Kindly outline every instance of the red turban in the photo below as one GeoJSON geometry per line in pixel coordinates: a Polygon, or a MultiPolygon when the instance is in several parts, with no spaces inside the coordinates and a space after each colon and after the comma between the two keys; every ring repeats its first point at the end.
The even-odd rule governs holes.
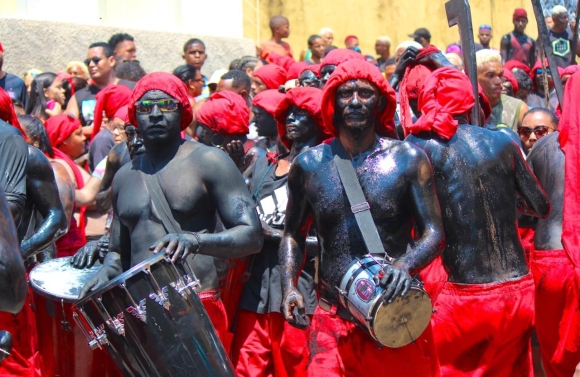
{"type": "Polygon", "coordinates": [[[71,115],[69,114],[60,114],[49,118],[45,123],[45,124],[50,142],[53,148],[58,148],[59,145],[70,136],[73,132],[77,130],[81,125],[80,121],[71,115]]]}
{"type": "Polygon", "coordinates": [[[223,135],[246,135],[249,131],[249,110],[246,102],[242,96],[234,92],[228,91],[222,91],[212,94],[209,98],[198,111],[196,115],[198,122],[208,127],[215,133],[223,135]]]}
{"type": "Polygon", "coordinates": [[[25,140],[27,139],[26,134],[22,128],[19,122],[12,103],[12,99],[4,89],[0,88],[0,119],[10,124],[19,130],[22,134],[25,140]]]}
{"type": "Polygon", "coordinates": [[[568,76],[572,75],[578,71],[580,71],[580,66],[576,65],[571,65],[567,67],[562,71],[562,76],[568,76]]]}
{"type": "MultiPolygon", "coordinates": [[[[317,125],[320,130],[324,132],[321,110],[322,91],[318,88],[304,87],[297,87],[286,93],[275,112],[275,117],[277,122],[278,132],[281,140],[287,148],[291,148],[291,142],[286,137],[286,121],[288,109],[292,106],[296,106],[301,109],[307,111],[309,115],[317,125]]],[[[331,136],[322,136],[321,141],[331,136]]]]}
{"type": "MultiPolygon", "coordinates": [[[[486,122],[492,112],[492,108],[490,103],[483,90],[483,89],[479,83],[478,84],[478,90],[479,104],[481,109],[483,110],[486,122]]],[[[475,121],[472,122],[475,123],[475,121]]]]}
{"type": "Polygon", "coordinates": [[[504,67],[504,76],[511,84],[512,85],[514,94],[515,94],[518,92],[519,88],[517,80],[513,74],[512,71],[504,67]]]}
{"type": "Polygon", "coordinates": [[[365,57],[360,53],[350,49],[338,48],[340,49],[335,49],[330,51],[323,59],[320,65],[320,69],[327,65],[333,65],[338,66],[343,63],[352,59],[366,61],[365,57]]]}
{"type": "Polygon", "coordinates": [[[458,121],[453,118],[454,115],[459,115],[464,114],[473,108],[475,101],[470,80],[465,74],[454,68],[448,67],[443,67],[436,70],[426,78],[424,88],[419,97],[418,107],[421,112],[421,117],[413,124],[407,127],[406,131],[415,135],[425,132],[433,132],[446,141],[452,138],[457,129],[458,121]]]}
{"type": "Polygon", "coordinates": [[[521,8],[518,8],[514,10],[513,16],[513,20],[514,20],[521,18],[525,18],[527,21],[527,12],[526,10],[521,8]]]}
{"type": "Polygon", "coordinates": [[[321,65],[319,64],[315,64],[313,65],[309,65],[301,71],[299,76],[300,76],[306,71],[310,71],[314,73],[316,77],[320,78],[320,69],[321,65]]]}
{"type": "MultiPolygon", "coordinates": [[[[536,70],[541,69],[543,69],[542,63],[541,59],[537,59],[536,63],[534,65],[531,70],[529,74],[530,78],[532,79],[533,85],[532,91],[537,91],[535,79],[536,77],[536,70]]],[[[560,77],[563,75],[564,69],[561,67],[557,67],[560,77]]],[[[544,62],[546,69],[550,69],[550,67],[547,59],[545,59],[544,62]]]]}
{"type": "Polygon", "coordinates": [[[274,117],[277,109],[281,101],[284,99],[285,95],[273,89],[269,89],[259,93],[253,98],[252,103],[253,106],[257,106],[261,108],[274,117]]]}
{"type": "Polygon", "coordinates": [[[269,63],[277,65],[281,67],[287,72],[290,68],[295,62],[293,58],[289,56],[281,56],[273,52],[270,52],[265,55],[264,59],[268,61],[269,63]]]}
{"type": "Polygon", "coordinates": [[[334,110],[336,98],[336,92],[339,86],[349,80],[354,80],[358,79],[370,81],[378,90],[379,95],[386,99],[386,106],[381,112],[377,114],[378,120],[375,131],[378,135],[397,138],[394,126],[394,115],[396,108],[396,96],[395,92],[380,72],[377,67],[367,62],[363,57],[363,61],[355,60],[350,60],[340,64],[330,77],[323,90],[323,97],[321,102],[323,122],[325,132],[333,136],[338,136],[338,131],[334,124],[334,110]]]}
{"type": "Polygon", "coordinates": [[[191,123],[193,119],[193,111],[187,95],[187,89],[184,83],[178,78],[171,74],[163,72],[155,72],[146,75],[141,79],[137,83],[133,90],[130,100],[128,108],[130,123],[137,127],[138,125],[135,114],[135,103],[140,100],[143,95],[149,91],[154,90],[160,90],[174,98],[180,103],[181,117],[181,130],[185,130],[191,123]]]}
{"type": "Polygon", "coordinates": [[[517,60],[509,60],[504,64],[504,68],[508,68],[510,71],[517,68],[523,71],[527,74],[529,75],[530,73],[530,67],[523,63],[517,60]]]}
{"type": "MultiPolygon", "coordinates": [[[[409,99],[418,99],[421,92],[422,92],[426,78],[432,73],[433,70],[424,65],[418,64],[413,67],[409,67],[407,68],[399,86],[401,117],[401,122],[405,130],[412,124],[412,116],[409,104],[409,99]]],[[[440,52],[435,46],[431,45],[422,49],[421,49],[417,55],[416,60],[418,61],[432,54],[440,52]]]]}
{"type": "Polygon", "coordinates": [[[99,92],[96,96],[96,103],[94,111],[94,126],[92,134],[92,139],[96,136],[100,130],[103,117],[103,112],[105,113],[105,117],[112,118],[118,109],[129,104],[131,93],[130,89],[123,85],[109,85],[99,92]]]}
{"type": "Polygon", "coordinates": [[[280,85],[284,85],[286,81],[286,71],[281,67],[275,64],[269,64],[261,67],[254,71],[253,75],[257,77],[265,84],[268,89],[278,89],[280,85]]]}
{"type": "Polygon", "coordinates": [[[129,124],[130,123],[128,115],[128,105],[127,105],[120,107],[115,113],[113,117],[122,119],[125,124],[129,124]]]}
{"type": "Polygon", "coordinates": [[[294,79],[298,79],[302,71],[310,67],[307,63],[303,62],[296,62],[291,65],[291,66],[286,75],[286,81],[294,79]]]}

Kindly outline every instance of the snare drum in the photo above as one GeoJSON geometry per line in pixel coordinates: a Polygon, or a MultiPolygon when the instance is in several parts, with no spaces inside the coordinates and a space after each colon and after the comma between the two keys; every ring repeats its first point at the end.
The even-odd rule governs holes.
{"type": "Polygon", "coordinates": [[[375,340],[388,347],[399,348],[409,344],[416,340],[423,332],[429,324],[432,312],[432,303],[429,297],[418,280],[413,279],[412,285],[404,297],[399,296],[394,299],[392,303],[385,302],[384,297],[385,290],[381,287],[376,285],[373,278],[386,262],[384,258],[367,255],[362,258],[353,260],[341,281],[339,298],[341,302],[349,311],[368,331],[375,340]]]}
{"type": "Polygon", "coordinates": [[[58,376],[67,377],[102,377],[121,376],[120,372],[108,355],[104,351],[92,352],[86,346],[86,337],[73,320],[72,303],[78,299],[78,294],[84,285],[96,272],[101,267],[98,263],[90,269],[76,269],[70,265],[71,256],[51,260],[38,265],[31,270],[29,276],[30,285],[34,293],[34,299],[36,306],[36,317],[40,355],[42,360],[42,375],[48,377],[58,376]]]}
{"type": "Polygon", "coordinates": [[[112,280],[105,286],[75,303],[73,307],[75,318],[83,329],[91,347],[96,350],[100,348],[105,349],[114,360],[124,376],[171,376],[175,377],[196,376],[234,377],[235,373],[212,324],[195,290],[199,286],[199,282],[187,264],[174,264],[161,252],[151,257],[112,280]]]}

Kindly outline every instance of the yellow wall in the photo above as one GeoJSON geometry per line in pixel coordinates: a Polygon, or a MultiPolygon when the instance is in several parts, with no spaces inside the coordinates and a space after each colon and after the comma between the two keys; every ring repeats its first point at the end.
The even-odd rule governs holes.
{"type": "MultiPolygon", "coordinates": [[[[307,48],[307,38],[312,34],[316,34],[323,27],[331,27],[335,32],[335,46],[344,47],[344,37],[352,34],[358,36],[361,49],[364,54],[374,54],[375,38],[380,35],[389,35],[393,42],[391,54],[398,43],[409,39],[406,34],[411,34],[416,28],[427,27],[432,35],[432,43],[442,49],[459,39],[457,27],[448,28],[443,0],[379,0],[357,1],[331,0],[260,0],[260,29],[261,39],[267,39],[271,34],[268,27],[269,17],[280,13],[290,20],[291,34],[288,40],[294,50],[296,59],[301,50],[307,48]]],[[[528,11],[529,23],[525,33],[535,38],[537,34],[537,28],[530,0],[470,0],[475,34],[480,24],[492,24],[494,37],[491,42],[492,47],[499,48],[500,40],[503,35],[513,30],[512,15],[515,8],[524,8],[528,11]]],[[[256,0],[244,0],[244,37],[256,40],[256,29],[252,24],[257,17],[248,3],[255,4],[256,0]]]]}

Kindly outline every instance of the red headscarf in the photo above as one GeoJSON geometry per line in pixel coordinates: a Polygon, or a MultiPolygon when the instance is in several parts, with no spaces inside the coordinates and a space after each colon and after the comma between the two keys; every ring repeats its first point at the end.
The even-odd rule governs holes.
{"type": "Polygon", "coordinates": [[[446,141],[452,138],[457,129],[458,121],[453,119],[453,115],[465,114],[472,109],[475,103],[471,82],[465,74],[454,68],[448,67],[443,67],[436,70],[426,78],[424,88],[419,97],[418,107],[422,115],[415,123],[407,127],[406,131],[412,134],[418,134],[431,131],[446,141]]]}
{"type": "Polygon", "coordinates": [[[515,94],[518,92],[519,88],[517,80],[513,74],[512,71],[504,67],[504,76],[511,84],[512,85],[514,94],[515,94]]]}
{"type": "Polygon", "coordinates": [[[130,89],[123,85],[109,85],[98,93],[96,96],[96,103],[94,111],[94,126],[92,136],[93,139],[100,131],[104,111],[106,118],[112,118],[118,109],[129,104],[131,93],[130,89]]]}
{"type": "Polygon", "coordinates": [[[286,81],[294,79],[298,79],[302,71],[310,67],[307,63],[303,62],[296,62],[291,65],[291,66],[288,71],[286,77],[286,81]]]}
{"type": "MultiPolygon", "coordinates": [[[[533,91],[537,91],[535,79],[536,77],[536,70],[539,69],[543,69],[541,59],[537,59],[536,63],[534,65],[529,73],[529,75],[532,80],[533,85],[532,90],[533,91]]],[[[557,67],[560,77],[563,75],[564,69],[560,67],[557,67]]],[[[545,59],[544,62],[546,69],[550,69],[550,67],[547,59],[545,59]]]]}
{"type": "Polygon", "coordinates": [[[570,76],[577,72],[578,71],[580,71],[580,66],[576,65],[571,65],[567,67],[562,71],[562,78],[564,78],[564,76],[570,76]]]}
{"type": "Polygon", "coordinates": [[[50,142],[54,149],[56,148],[74,132],[78,129],[81,125],[80,121],[71,115],[60,114],[49,118],[45,123],[45,124],[50,142]]]}
{"type": "Polygon", "coordinates": [[[309,65],[301,71],[299,76],[300,76],[306,71],[310,71],[314,73],[316,77],[320,78],[320,64],[315,64],[313,65],[309,65]]]}
{"type": "Polygon", "coordinates": [[[340,64],[331,76],[323,90],[323,96],[321,104],[323,121],[325,132],[333,136],[338,136],[338,132],[334,123],[334,109],[336,97],[336,92],[339,86],[349,80],[353,80],[360,79],[369,81],[378,89],[379,95],[385,98],[387,102],[385,107],[381,112],[377,114],[378,119],[378,123],[375,130],[378,135],[385,136],[396,137],[396,133],[394,127],[394,115],[396,108],[396,96],[395,92],[380,72],[377,67],[369,63],[363,58],[363,60],[350,60],[340,64]]]}
{"type": "Polygon", "coordinates": [[[264,57],[265,60],[272,64],[273,64],[277,65],[281,67],[286,71],[288,71],[292,65],[293,64],[295,63],[294,59],[290,56],[281,56],[273,52],[268,52],[264,57]]]}
{"type": "Polygon", "coordinates": [[[281,67],[275,64],[269,64],[261,67],[254,71],[254,76],[258,77],[266,86],[269,89],[278,89],[280,85],[284,85],[286,81],[286,71],[281,67]]]}
{"type": "Polygon", "coordinates": [[[320,69],[327,65],[333,65],[338,66],[343,63],[352,59],[366,61],[365,57],[360,53],[350,49],[337,48],[339,49],[334,49],[329,52],[323,59],[320,65],[320,69]]]}
{"type": "Polygon", "coordinates": [[[115,113],[113,117],[116,118],[120,118],[126,124],[130,123],[128,115],[128,105],[127,105],[120,107],[115,113]]]}
{"type": "MultiPolygon", "coordinates": [[[[281,140],[287,148],[291,148],[291,142],[286,137],[286,119],[288,109],[292,106],[296,106],[301,109],[307,111],[309,115],[314,121],[322,132],[324,134],[323,119],[322,121],[321,106],[322,92],[320,89],[308,87],[297,87],[286,93],[275,112],[275,118],[277,122],[278,133],[281,140]]],[[[327,139],[330,135],[322,135],[321,140],[327,139]]]]}
{"type": "Polygon", "coordinates": [[[27,139],[26,134],[22,128],[19,122],[12,103],[12,99],[4,89],[0,88],[0,119],[10,124],[19,130],[22,134],[25,140],[27,139]]]}
{"type": "Polygon", "coordinates": [[[253,106],[257,106],[263,109],[268,113],[273,116],[275,116],[276,109],[282,100],[284,99],[285,95],[273,89],[269,89],[259,93],[253,98],[252,103],[253,106]]]}
{"type": "Polygon", "coordinates": [[[204,103],[198,111],[196,115],[198,122],[210,128],[213,132],[223,135],[246,135],[249,131],[249,110],[246,102],[242,96],[236,93],[229,91],[223,91],[212,94],[208,101],[204,103]]]}
{"type": "Polygon", "coordinates": [[[130,122],[133,126],[138,126],[135,114],[135,103],[140,100],[143,95],[149,91],[154,90],[159,90],[169,95],[180,102],[181,118],[181,130],[185,130],[190,125],[193,120],[193,110],[188,98],[186,85],[180,79],[173,75],[165,72],[153,72],[148,74],[138,81],[132,92],[128,109],[130,122]]]}
{"type": "Polygon", "coordinates": [[[510,70],[510,71],[516,68],[521,70],[525,72],[525,73],[529,75],[530,73],[530,67],[523,63],[517,60],[509,60],[504,64],[504,68],[506,68],[510,70]]]}
{"type": "MultiPolygon", "coordinates": [[[[420,94],[423,89],[426,78],[431,74],[432,69],[424,65],[418,64],[413,67],[408,67],[402,80],[399,86],[401,117],[401,122],[405,130],[412,124],[412,116],[409,104],[409,99],[418,99],[420,94]]],[[[432,54],[440,52],[435,46],[431,45],[420,50],[416,59],[417,61],[432,54]]]]}

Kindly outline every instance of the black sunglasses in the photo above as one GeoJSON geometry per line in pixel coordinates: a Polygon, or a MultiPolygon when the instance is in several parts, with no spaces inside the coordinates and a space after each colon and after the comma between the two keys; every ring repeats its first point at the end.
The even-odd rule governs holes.
{"type": "Polygon", "coordinates": [[[528,127],[518,127],[518,133],[527,137],[529,137],[532,133],[533,131],[538,138],[546,135],[551,127],[545,126],[538,126],[534,128],[528,127]]]}
{"type": "Polygon", "coordinates": [[[98,64],[104,57],[93,56],[91,59],[88,59],[84,60],[85,65],[88,67],[92,61],[95,65],[99,65],[98,64]]]}

